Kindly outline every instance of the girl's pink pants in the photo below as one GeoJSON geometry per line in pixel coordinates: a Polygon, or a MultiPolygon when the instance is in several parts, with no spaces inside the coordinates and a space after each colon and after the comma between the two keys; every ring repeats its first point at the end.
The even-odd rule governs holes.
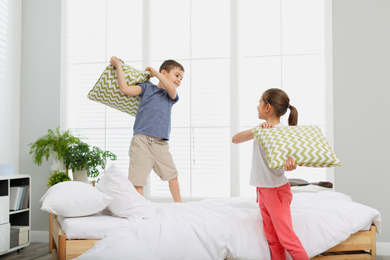
{"type": "Polygon", "coordinates": [[[290,185],[288,183],[280,187],[274,188],[257,188],[257,198],[263,220],[265,235],[268,241],[272,260],[285,260],[286,258],[285,249],[294,260],[308,260],[309,258],[299,239],[296,235],[293,229],[290,207],[292,196],[290,185]]]}

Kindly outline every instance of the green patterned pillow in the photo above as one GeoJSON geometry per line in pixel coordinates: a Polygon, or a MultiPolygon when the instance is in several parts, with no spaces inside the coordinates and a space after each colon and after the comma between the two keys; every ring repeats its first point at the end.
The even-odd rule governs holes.
{"type": "Polygon", "coordinates": [[[260,127],[258,127],[252,130],[254,136],[259,142],[264,149],[269,167],[273,169],[279,169],[283,168],[288,157],[292,157],[297,165],[301,165],[311,167],[323,167],[342,166],[341,162],[332,150],[322,133],[319,127],[315,126],[284,126],[282,127],[278,127],[265,129],[260,127]]]}
{"type": "MultiPolygon", "coordinates": [[[[114,66],[110,65],[105,69],[93,88],[88,94],[88,98],[94,101],[96,101],[129,114],[135,117],[136,116],[140,101],[140,96],[129,96],[122,93],[119,88],[118,80],[117,75],[117,71],[114,66]]],[[[128,65],[124,64],[122,60],[119,60],[122,62],[122,66],[125,76],[126,81],[128,85],[133,85],[139,83],[148,81],[150,77],[150,71],[139,71],[128,65]]]]}

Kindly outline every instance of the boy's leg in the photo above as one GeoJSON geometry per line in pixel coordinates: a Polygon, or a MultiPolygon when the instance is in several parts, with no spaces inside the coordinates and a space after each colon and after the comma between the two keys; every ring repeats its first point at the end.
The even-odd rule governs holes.
{"type": "Polygon", "coordinates": [[[138,193],[143,196],[143,186],[134,186],[138,193]]]}
{"type": "Polygon", "coordinates": [[[181,197],[179,184],[177,176],[176,178],[169,180],[169,185],[170,191],[172,195],[174,202],[182,202],[181,197]]]}
{"type": "Polygon", "coordinates": [[[149,137],[141,134],[135,134],[132,139],[129,150],[130,163],[129,168],[128,177],[131,182],[139,193],[143,196],[143,187],[147,185],[148,176],[153,166],[154,162],[154,158],[150,148],[149,137]]]}
{"type": "Polygon", "coordinates": [[[169,186],[174,202],[182,202],[180,193],[180,189],[178,179],[178,171],[173,160],[173,158],[169,150],[169,146],[168,141],[159,138],[154,141],[153,145],[153,149],[154,155],[156,160],[153,168],[156,174],[163,180],[169,182],[169,186]]]}

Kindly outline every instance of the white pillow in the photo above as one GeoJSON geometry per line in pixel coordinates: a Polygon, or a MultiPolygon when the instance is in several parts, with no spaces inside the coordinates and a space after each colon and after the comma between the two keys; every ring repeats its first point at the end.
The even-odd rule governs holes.
{"type": "Polygon", "coordinates": [[[82,182],[73,181],[64,182],[58,183],[51,187],[43,196],[40,200],[42,204],[41,210],[60,216],[67,217],[80,217],[94,214],[104,209],[113,199],[113,198],[101,192],[92,186],[82,182]]]}
{"type": "Polygon", "coordinates": [[[118,166],[113,163],[107,170],[99,182],[98,189],[108,195],[114,198],[114,199],[107,207],[111,212],[117,216],[122,217],[129,217],[133,215],[138,216],[142,218],[151,218],[156,215],[156,210],[152,206],[150,202],[146,200],[143,196],[138,193],[133,185],[128,178],[127,175],[122,173],[118,166]]]}

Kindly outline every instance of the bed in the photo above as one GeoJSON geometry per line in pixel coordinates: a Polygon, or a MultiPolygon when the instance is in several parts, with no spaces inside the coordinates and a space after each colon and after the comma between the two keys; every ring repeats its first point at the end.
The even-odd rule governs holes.
{"type": "MultiPolygon", "coordinates": [[[[108,172],[103,176],[111,176],[111,183],[102,177],[99,183],[99,192],[114,198],[101,205],[100,210],[94,209],[94,213],[80,212],[96,202],[75,201],[81,198],[85,199],[87,195],[80,196],[79,191],[73,189],[74,199],[68,192],[63,204],[57,201],[51,205],[60,205],[67,210],[62,212],[55,208],[41,207],[50,214],[50,248],[53,259],[183,259],[270,259],[268,245],[263,232],[260,212],[254,198],[237,197],[222,199],[208,199],[197,202],[177,203],[153,203],[144,199],[134,190],[130,190],[126,175],[117,176],[108,172]],[[73,216],[63,216],[73,211],[73,216]]],[[[370,207],[355,202],[347,195],[333,191],[301,192],[294,193],[291,208],[294,229],[311,259],[376,259],[376,233],[381,231],[381,217],[378,211],[370,207]]],[[[69,182],[67,189],[76,183],[69,182]]],[[[90,197],[96,200],[96,194],[90,197]]],[[[59,194],[58,190],[53,194],[59,194]]],[[[46,200],[51,196],[46,196],[46,200]]]]}
{"type": "MultiPolygon", "coordinates": [[[[158,249],[160,241],[154,239],[152,249],[143,243],[153,238],[156,234],[151,227],[158,227],[162,229],[158,234],[162,241],[170,237],[176,231],[164,230],[164,226],[168,228],[182,222],[188,224],[187,217],[192,216],[195,222],[189,224],[189,229],[181,228],[180,232],[185,235],[178,237],[193,242],[183,244],[183,248],[200,250],[200,254],[193,258],[185,257],[187,249],[175,253],[179,258],[169,257],[160,259],[270,259],[266,241],[260,226],[256,231],[253,224],[260,220],[260,216],[253,199],[233,198],[225,200],[208,200],[201,202],[186,203],[185,207],[169,204],[159,205],[158,216],[156,220],[146,220],[138,218],[120,218],[99,213],[91,216],[75,218],[54,217],[50,215],[51,245],[53,259],[72,259],[80,256],[79,259],[100,259],[96,256],[106,256],[118,254],[115,258],[139,259],[135,257],[152,252],[156,252],[161,256],[168,256],[170,251],[158,249]],[[198,217],[207,213],[212,207],[221,209],[214,211],[211,216],[205,218],[205,223],[197,222],[198,217]],[[220,232],[219,230],[229,229],[225,226],[228,222],[241,224],[228,232],[220,232]],[[215,218],[219,214],[226,214],[231,216],[223,220],[215,218]],[[248,240],[256,241],[256,237],[260,244],[256,249],[251,248],[256,245],[248,240]],[[133,253],[127,245],[137,245],[133,253]],[[212,246],[206,246],[204,251],[200,249],[211,242],[212,246]],[[192,229],[197,229],[197,232],[190,234],[192,229]],[[238,214],[230,215],[232,210],[238,214]],[[195,246],[193,241],[200,241],[195,246]],[[133,234],[144,234],[141,237],[133,234]],[[211,219],[219,220],[213,223],[211,219]],[[229,236],[235,234],[235,239],[229,236]],[[255,254],[258,258],[252,258],[255,254]],[[98,240],[97,246],[93,247],[98,240]],[[188,207],[193,209],[188,211],[188,207]]],[[[353,208],[347,209],[354,211],[346,214],[361,214],[363,217],[341,232],[345,233],[332,232],[321,235],[322,239],[316,243],[310,244],[317,236],[333,225],[328,222],[320,226],[321,218],[316,221],[311,221],[312,217],[304,217],[300,215],[311,211],[310,207],[305,210],[300,209],[300,205],[308,201],[312,202],[322,198],[326,199],[330,202],[346,197],[342,194],[336,193],[321,192],[316,194],[308,193],[293,194],[296,203],[292,205],[293,220],[294,226],[303,231],[297,233],[312,259],[375,259],[376,253],[376,225],[380,227],[380,214],[369,208],[351,201],[353,208]],[[329,194],[334,200],[329,200],[329,194]],[[357,228],[362,231],[354,232],[357,228]],[[368,211],[363,213],[362,209],[368,211]]],[[[164,246],[169,249],[176,248],[177,238],[170,241],[166,241],[164,246]]],[[[336,231],[350,219],[336,216],[342,220],[335,227],[336,231]]],[[[350,203],[341,203],[339,207],[344,206],[350,203]]],[[[319,218],[315,213],[314,218],[319,218]]]]}
{"type": "MultiPolygon", "coordinates": [[[[314,260],[349,259],[376,259],[376,242],[375,238],[376,234],[376,228],[374,225],[367,231],[360,231],[353,234],[346,240],[334,247],[317,256],[310,259],[314,260]]],[[[50,251],[52,254],[52,259],[73,259],[92,249],[93,245],[100,240],[92,239],[78,239],[68,240],[65,233],[62,230],[57,220],[54,218],[53,227],[54,232],[51,236],[50,251]]]]}

